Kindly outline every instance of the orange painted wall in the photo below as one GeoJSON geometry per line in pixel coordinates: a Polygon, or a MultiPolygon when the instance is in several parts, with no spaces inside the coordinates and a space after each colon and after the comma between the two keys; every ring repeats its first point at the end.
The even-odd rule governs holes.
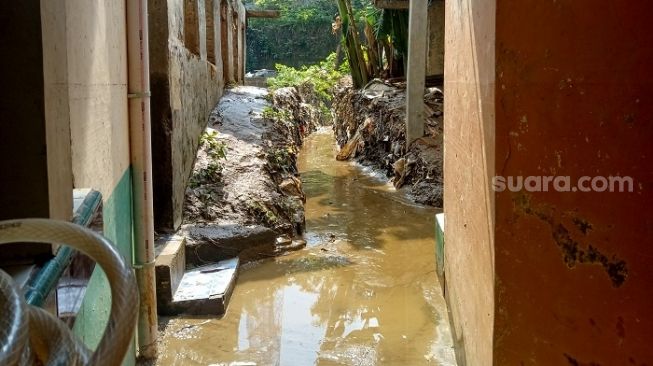
{"type": "Polygon", "coordinates": [[[653,162],[653,2],[642,0],[498,0],[496,18],[496,170],[498,175],[568,175],[573,177],[622,175],[634,177],[634,193],[518,193],[504,192],[496,195],[495,258],[496,281],[494,343],[494,365],[653,365],[653,162]]]}

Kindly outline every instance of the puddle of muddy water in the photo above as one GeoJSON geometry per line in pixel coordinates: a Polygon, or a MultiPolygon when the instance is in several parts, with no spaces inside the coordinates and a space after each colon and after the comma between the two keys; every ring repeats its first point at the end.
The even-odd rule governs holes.
{"type": "Polygon", "coordinates": [[[290,255],[249,265],[242,270],[227,313],[222,319],[180,317],[166,320],[159,365],[270,365],[293,366],[328,365],[455,365],[445,303],[435,271],[434,210],[414,205],[384,182],[350,163],[335,161],[335,145],[331,131],[319,131],[306,139],[299,163],[306,195],[307,249],[290,255]]]}

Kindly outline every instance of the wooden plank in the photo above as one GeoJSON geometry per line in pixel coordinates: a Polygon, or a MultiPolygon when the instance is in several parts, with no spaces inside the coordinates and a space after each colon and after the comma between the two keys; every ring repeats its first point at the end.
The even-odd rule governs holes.
{"type": "Polygon", "coordinates": [[[425,113],[424,103],[427,51],[428,17],[428,0],[411,0],[409,12],[409,37],[407,83],[407,95],[406,106],[407,110],[406,119],[406,142],[407,146],[424,135],[425,113]]]}
{"type": "Polygon", "coordinates": [[[403,9],[401,10],[409,9],[409,1],[407,0],[374,0],[374,4],[377,8],[384,9],[403,9]]]}
{"type": "Polygon", "coordinates": [[[280,16],[280,11],[276,10],[248,10],[247,9],[246,14],[248,18],[279,18],[280,16]]]}

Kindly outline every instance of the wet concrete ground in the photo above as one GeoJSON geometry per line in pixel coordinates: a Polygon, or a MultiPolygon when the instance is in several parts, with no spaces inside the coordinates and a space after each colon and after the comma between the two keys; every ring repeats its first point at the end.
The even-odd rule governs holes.
{"type": "Polygon", "coordinates": [[[319,131],[306,140],[299,163],[307,199],[306,210],[308,248],[290,255],[253,264],[243,268],[226,315],[221,319],[182,317],[162,320],[165,329],[162,338],[159,365],[270,365],[293,366],[325,365],[454,365],[455,361],[445,305],[435,271],[434,210],[411,204],[408,198],[393,190],[390,185],[349,163],[334,161],[335,145],[331,131],[319,131]]]}

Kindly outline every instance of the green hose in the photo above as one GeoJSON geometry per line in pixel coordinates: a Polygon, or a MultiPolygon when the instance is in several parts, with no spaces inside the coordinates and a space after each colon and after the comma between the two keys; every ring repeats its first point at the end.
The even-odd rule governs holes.
{"type": "MultiPolygon", "coordinates": [[[[76,251],[68,246],[63,246],[58,251],[55,257],[45,264],[36,275],[26,286],[27,290],[25,296],[28,304],[36,306],[42,306],[52,291],[56,286],[63,273],[70,264],[76,251]]],[[[85,197],[80,207],[77,209],[73,218],[73,223],[79,225],[86,227],[91,223],[94,213],[101,203],[101,194],[97,191],[91,191],[85,197]]]]}

